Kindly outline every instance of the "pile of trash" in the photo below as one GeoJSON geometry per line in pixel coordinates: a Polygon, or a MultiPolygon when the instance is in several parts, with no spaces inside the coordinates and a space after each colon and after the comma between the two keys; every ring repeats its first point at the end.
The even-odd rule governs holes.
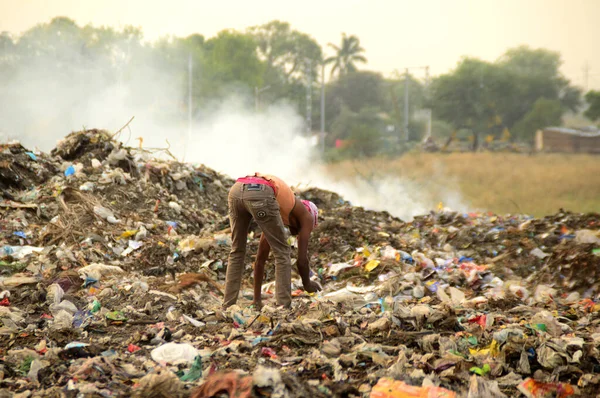
{"type": "Polygon", "coordinates": [[[324,288],[319,294],[304,293],[299,277],[293,279],[294,302],[291,310],[275,307],[273,267],[267,267],[267,280],[262,289],[264,308],[252,308],[252,264],[261,231],[253,224],[249,233],[246,276],[238,304],[223,311],[221,304],[230,240],[226,193],[234,180],[204,166],[179,163],[166,149],[128,148],[105,131],[87,130],[70,134],[49,154],[29,151],[17,143],[0,144],[0,384],[1,396],[29,397],[64,396],[204,397],[217,396],[256,397],[562,397],[595,395],[600,383],[600,274],[600,214],[560,213],[540,219],[522,215],[453,212],[442,207],[409,222],[354,206],[336,194],[314,188],[297,193],[320,207],[320,224],[310,241],[311,269],[324,288]]]}

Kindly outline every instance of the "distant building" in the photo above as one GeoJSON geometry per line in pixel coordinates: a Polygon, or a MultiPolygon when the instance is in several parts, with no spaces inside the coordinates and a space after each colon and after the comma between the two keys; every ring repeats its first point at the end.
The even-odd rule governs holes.
{"type": "Polygon", "coordinates": [[[578,153],[600,153],[600,130],[596,129],[572,129],[560,127],[547,127],[536,132],[535,141],[535,148],[536,152],[555,152],[578,153]]]}

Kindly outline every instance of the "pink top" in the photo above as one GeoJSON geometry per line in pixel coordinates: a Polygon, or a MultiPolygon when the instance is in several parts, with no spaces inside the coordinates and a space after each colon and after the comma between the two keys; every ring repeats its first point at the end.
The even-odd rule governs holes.
{"type": "Polygon", "coordinates": [[[289,226],[290,224],[289,218],[292,211],[295,206],[295,201],[296,199],[294,194],[290,187],[282,180],[277,177],[270,175],[264,175],[257,173],[254,176],[240,177],[235,181],[246,184],[261,184],[270,186],[274,190],[275,196],[280,208],[280,212],[284,225],[289,226]]]}
{"type": "Polygon", "coordinates": [[[271,187],[274,191],[275,195],[277,195],[277,193],[275,185],[270,181],[260,177],[249,176],[247,177],[242,177],[237,179],[236,182],[239,182],[245,184],[256,184],[267,185],[271,187]]]}

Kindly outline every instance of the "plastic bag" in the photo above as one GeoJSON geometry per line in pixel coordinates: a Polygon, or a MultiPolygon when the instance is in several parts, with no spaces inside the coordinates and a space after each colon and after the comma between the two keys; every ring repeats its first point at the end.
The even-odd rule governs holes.
{"type": "Polygon", "coordinates": [[[123,269],[117,266],[112,266],[99,263],[93,263],[89,265],[84,267],[83,267],[78,270],[81,278],[85,280],[87,276],[97,280],[100,280],[102,276],[108,275],[121,274],[125,272],[123,269]]]}
{"type": "Polygon", "coordinates": [[[44,250],[44,247],[24,246],[3,246],[3,256],[10,256],[16,259],[22,259],[27,256],[33,253],[38,253],[44,250]]]}
{"type": "Polygon", "coordinates": [[[569,384],[563,383],[545,383],[528,378],[518,385],[517,389],[528,398],[563,398],[571,396],[577,392],[575,387],[569,384]]]}
{"type": "Polygon", "coordinates": [[[370,398],[455,398],[456,394],[452,391],[440,387],[430,386],[417,387],[409,385],[403,382],[384,377],[384,378],[379,379],[378,383],[374,386],[370,394],[370,398]]]}
{"type": "Polygon", "coordinates": [[[112,211],[104,207],[100,206],[94,206],[94,213],[103,219],[112,224],[116,224],[120,223],[120,220],[116,219],[112,211]]]}
{"type": "Polygon", "coordinates": [[[506,398],[508,397],[499,390],[498,382],[486,380],[485,378],[479,377],[472,375],[471,379],[467,398],[506,398]]]}
{"type": "Polygon", "coordinates": [[[575,232],[575,240],[577,243],[584,244],[600,244],[600,237],[598,237],[598,231],[594,231],[586,229],[584,229],[575,232]]]}
{"type": "Polygon", "coordinates": [[[550,254],[543,252],[540,248],[536,248],[532,250],[530,254],[540,259],[543,259],[549,256],[550,256],[550,254]]]}
{"type": "Polygon", "coordinates": [[[72,328],[73,316],[68,312],[64,310],[60,310],[55,316],[51,328],[55,330],[66,330],[72,328]]]}
{"type": "Polygon", "coordinates": [[[192,364],[199,353],[197,349],[190,344],[182,343],[167,343],[151,351],[151,356],[154,361],[160,363],[169,363],[175,365],[182,363],[192,364]]]}
{"type": "Polygon", "coordinates": [[[556,337],[560,336],[562,334],[562,330],[560,324],[554,317],[550,312],[544,310],[536,314],[532,317],[530,322],[534,327],[538,325],[544,325],[544,329],[540,328],[537,330],[543,330],[550,334],[551,336],[556,337]]]}
{"type": "Polygon", "coordinates": [[[187,372],[182,376],[180,378],[181,381],[188,382],[192,382],[197,380],[201,378],[202,377],[203,367],[202,362],[202,358],[201,356],[197,356],[194,362],[188,372],[187,372]]]}
{"type": "Polygon", "coordinates": [[[538,285],[535,290],[534,295],[534,301],[538,303],[544,303],[546,304],[552,302],[558,294],[557,290],[545,285],[538,285]]]}
{"type": "Polygon", "coordinates": [[[201,238],[193,235],[188,237],[181,240],[178,245],[179,251],[183,253],[189,252],[202,249],[202,251],[215,246],[215,242],[213,239],[201,238]]]}
{"type": "Polygon", "coordinates": [[[331,264],[327,269],[327,275],[333,276],[337,276],[340,272],[346,269],[353,268],[354,268],[354,264],[344,263],[338,263],[334,264],[331,264]]]}

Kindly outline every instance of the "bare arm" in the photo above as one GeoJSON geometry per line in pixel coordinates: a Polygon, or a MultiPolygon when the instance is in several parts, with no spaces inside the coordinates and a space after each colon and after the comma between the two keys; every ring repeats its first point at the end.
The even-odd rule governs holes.
{"type": "Polygon", "coordinates": [[[308,254],[308,244],[312,228],[303,228],[301,227],[299,231],[297,239],[298,241],[298,259],[297,263],[298,271],[301,277],[304,286],[306,286],[310,280],[310,272],[308,254]]]}
{"type": "Polygon", "coordinates": [[[270,246],[263,232],[260,239],[259,245],[254,268],[254,304],[260,306],[261,302],[261,290],[264,273],[265,264],[270,252],[270,246]]]}
{"type": "Polygon", "coordinates": [[[292,214],[296,220],[299,227],[298,232],[298,257],[297,266],[304,288],[308,292],[313,293],[321,290],[321,286],[317,283],[310,280],[310,271],[308,253],[308,247],[310,236],[314,226],[313,223],[313,218],[303,205],[297,203],[292,214]]]}

